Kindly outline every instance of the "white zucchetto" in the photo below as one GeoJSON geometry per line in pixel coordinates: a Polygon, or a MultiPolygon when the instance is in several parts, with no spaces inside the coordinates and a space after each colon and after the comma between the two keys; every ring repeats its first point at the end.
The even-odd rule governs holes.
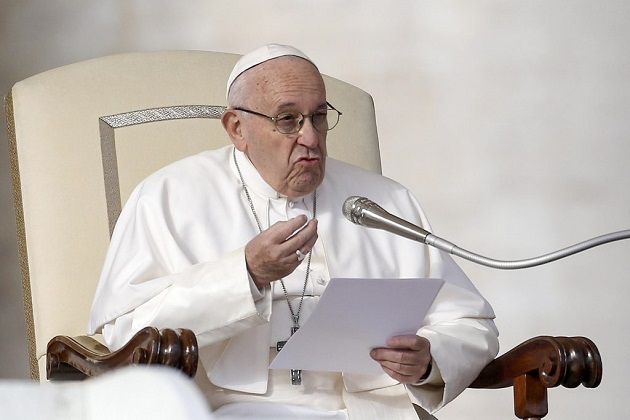
{"type": "Polygon", "coordinates": [[[237,77],[247,70],[257,65],[272,59],[285,56],[294,56],[302,58],[310,62],[317,67],[310,58],[304,54],[301,50],[291,46],[278,44],[267,44],[245,55],[237,62],[230,75],[227,82],[226,97],[229,95],[230,88],[237,77]]]}

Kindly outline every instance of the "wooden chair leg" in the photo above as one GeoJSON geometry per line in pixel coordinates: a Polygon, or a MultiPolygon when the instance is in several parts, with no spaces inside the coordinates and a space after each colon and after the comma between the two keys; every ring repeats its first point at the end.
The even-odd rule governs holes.
{"type": "Polygon", "coordinates": [[[515,414],[519,419],[534,420],[539,420],[546,416],[548,411],[547,389],[537,376],[525,374],[515,378],[513,386],[514,392],[514,402],[515,414]]]}

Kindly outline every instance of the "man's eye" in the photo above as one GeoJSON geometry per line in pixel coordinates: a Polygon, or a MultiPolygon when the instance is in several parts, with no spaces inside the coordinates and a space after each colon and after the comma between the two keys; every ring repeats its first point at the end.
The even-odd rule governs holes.
{"type": "Polygon", "coordinates": [[[312,119],[313,117],[313,122],[317,124],[318,123],[322,123],[326,121],[327,121],[327,111],[319,111],[321,112],[314,113],[312,119]]]}
{"type": "Polygon", "coordinates": [[[297,119],[298,118],[291,114],[281,114],[277,116],[276,121],[279,123],[291,123],[297,119]]]}

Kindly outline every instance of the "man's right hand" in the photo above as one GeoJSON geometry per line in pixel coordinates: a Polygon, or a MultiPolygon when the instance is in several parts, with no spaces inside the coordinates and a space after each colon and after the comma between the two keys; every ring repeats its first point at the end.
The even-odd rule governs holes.
{"type": "Polygon", "coordinates": [[[306,216],[299,216],[284,222],[278,222],[252,239],[245,247],[245,256],[248,270],[256,286],[261,288],[292,273],[301,263],[296,253],[298,249],[304,254],[310,252],[317,239],[317,219],[311,220],[298,232],[291,236],[294,232],[302,227],[306,221],[306,216]]]}

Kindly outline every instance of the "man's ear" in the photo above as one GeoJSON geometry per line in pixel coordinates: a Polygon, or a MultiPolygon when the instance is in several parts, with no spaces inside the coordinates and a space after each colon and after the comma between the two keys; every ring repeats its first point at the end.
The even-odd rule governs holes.
{"type": "Polygon", "coordinates": [[[243,131],[242,121],[236,111],[231,109],[226,109],[223,113],[221,117],[221,121],[224,128],[237,150],[241,151],[245,151],[246,147],[246,143],[245,138],[243,131]]]}

